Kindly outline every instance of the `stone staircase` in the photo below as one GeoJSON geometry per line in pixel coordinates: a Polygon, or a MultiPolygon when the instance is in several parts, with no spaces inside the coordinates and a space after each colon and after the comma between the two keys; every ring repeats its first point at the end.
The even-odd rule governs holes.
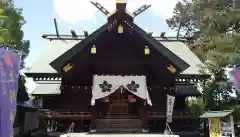
{"type": "Polygon", "coordinates": [[[62,137],[181,137],[178,135],[171,135],[155,134],[123,134],[119,133],[113,134],[96,134],[80,133],[73,133],[71,134],[63,134],[59,136],[62,137]]]}
{"type": "Polygon", "coordinates": [[[136,133],[141,132],[142,128],[142,124],[140,119],[131,119],[121,118],[123,119],[115,118],[116,119],[110,118],[112,119],[98,119],[97,122],[97,129],[96,127],[97,132],[120,132],[124,133],[125,132],[132,133],[136,133]]]}

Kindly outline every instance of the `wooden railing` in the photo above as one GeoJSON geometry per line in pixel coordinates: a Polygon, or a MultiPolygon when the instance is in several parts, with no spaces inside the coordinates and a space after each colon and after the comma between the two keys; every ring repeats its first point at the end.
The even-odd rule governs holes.
{"type": "MultiPolygon", "coordinates": [[[[78,110],[46,110],[42,110],[40,116],[46,118],[78,118],[85,119],[83,118],[90,119],[91,117],[91,111],[85,112],[78,110]]],[[[164,118],[166,115],[166,110],[161,109],[157,110],[155,109],[153,110],[148,110],[148,117],[151,118],[164,118]]],[[[193,117],[191,113],[187,112],[180,111],[174,110],[173,113],[173,118],[184,118],[193,117]]],[[[106,114],[108,110],[99,110],[97,109],[99,118],[100,117],[105,116],[104,114],[106,114]]]]}
{"type": "Polygon", "coordinates": [[[96,109],[97,113],[98,118],[99,117],[103,117],[108,115],[109,109],[108,107],[100,107],[102,108],[98,108],[96,109]]]}
{"type": "MultiPolygon", "coordinates": [[[[161,109],[157,109],[151,110],[151,108],[148,112],[148,117],[152,118],[161,117],[165,117],[166,115],[166,110],[161,109]]],[[[190,113],[185,111],[173,110],[173,118],[176,117],[191,117],[194,116],[190,113]]]]}
{"type": "Polygon", "coordinates": [[[76,111],[68,110],[42,110],[40,115],[41,117],[54,118],[69,118],[67,117],[71,118],[69,117],[75,118],[73,117],[78,118],[90,118],[91,116],[91,112],[85,112],[74,110],[76,111]]]}

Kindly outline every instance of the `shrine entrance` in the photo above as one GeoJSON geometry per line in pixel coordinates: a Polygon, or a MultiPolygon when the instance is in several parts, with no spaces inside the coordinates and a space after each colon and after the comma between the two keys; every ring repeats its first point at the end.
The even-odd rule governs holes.
{"type": "Polygon", "coordinates": [[[143,108],[145,105],[145,103],[151,106],[151,102],[149,94],[146,87],[146,77],[144,76],[102,76],[94,75],[93,80],[92,98],[92,102],[91,102],[93,106],[96,105],[97,115],[98,118],[131,118],[135,118],[133,117],[139,118],[140,116],[140,108],[143,108]]]}
{"type": "Polygon", "coordinates": [[[109,96],[109,113],[108,111],[109,116],[138,116],[137,103],[137,97],[132,94],[129,92],[118,90],[117,91],[110,95],[109,96]]]}
{"type": "Polygon", "coordinates": [[[143,99],[142,99],[130,92],[125,88],[120,88],[116,90],[111,94],[101,99],[102,103],[98,102],[96,103],[98,107],[101,103],[103,107],[104,106],[106,107],[104,108],[99,107],[99,113],[104,115],[99,116],[96,122],[96,130],[100,132],[108,131],[116,132],[120,131],[141,132],[142,129],[146,129],[144,128],[147,127],[147,117],[144,112],[143,105],[143,99]]]}
{"type": "Polygon", "coordinates": [[[123,95],[122,93],[121,95],[121,91],[117,90],[119,91],[117,91],[112,95],[109,96],[109,114],[112,115],[127,115],[128,113],[128,101],[123,95]]]}

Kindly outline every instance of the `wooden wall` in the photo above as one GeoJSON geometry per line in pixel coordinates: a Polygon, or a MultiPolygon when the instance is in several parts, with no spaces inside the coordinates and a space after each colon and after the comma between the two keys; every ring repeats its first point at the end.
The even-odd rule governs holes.
{"type": "MultiPolygon", "coordinates": [[[[167,99],[167,94],[164,92],[160,90],[159,91],[155,90],[150,91],[152,90],[149,91],[149,92],[152,102],[153,105],[152,108],[157,109],[164,109],[165,111],[166,107],[167,99]]],[[[186,107],[185,101],[186,97],[184,96],[177,96],[176,94],[175,99],[174,110],[184,110],[186,107]]],[[[151,107],[150,108],[151,110],[151,107]]]]}
{"type": "MultiPolygon", "coordinates": [[[[91,105],[91,98],[92,94],[91,91],[81,90],[66,90],[61,93],[63,94],[52,96],[44,97],[43,100],[43,108],[46,109],[75,109],[77,110],[89,108],[91,105]]],[[[165,93],[160,91],[153,90],[153,91],[150,90],[149,92],[150,96],[153,106],[149,108],[151,109],[165,110],[166,109],[166,105],[167,97],[165,93]]],[[[187,97],[181,96],[176,96],[175,101],[174,110],[183,110],[186,108],[185,99],[187,97]]]]}
{"type": "Polygon", "coordinates": [[[89,108],[89,107],[91,104],[91,99],[92,93],[88,91],[80,90],[82,91],[74,90],[66,90],[59,95],[53,96],[44,97],[43,100],[43,108],[46,109],[70,109],[75,110],[73,109],[79,110],[89,108]]]}
{"type": "Polygon", "coordinates": [[[59,99],[61,100],[60,104],[59,104],[61,109],[82,109],[86,108],[91,105],[91,98],[92,94],[91,92],[82,90],[83,91],[74,91],[68,90],[70,91],[66,91],[60,95],[59,99]]]}
{"type": "Polygon", "coordinates": [[[153,106],[154,107],[158,108],[159,109],[165,109],[166,107],[166,97],[165,93],[164,93],[160,91],[151,91],[149,92],[150,96],[153,106]]]}

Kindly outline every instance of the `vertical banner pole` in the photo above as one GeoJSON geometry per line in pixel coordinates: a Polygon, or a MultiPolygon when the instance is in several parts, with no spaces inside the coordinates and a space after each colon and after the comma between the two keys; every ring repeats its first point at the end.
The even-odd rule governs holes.
{"type": "Polygon", "coordinates": [[[172,123],[172,117],[173,109],[174,105],[175,97],[167,94],[167,105],[166,110],[167,108],[166,113],[166,132],[168,132],[168,128],[170,128],[170,125],[169,127],[168,123],[172,123]]]}
{"type": "Polygon", "coordinates": [[[234,122],[234,120],[232,115],[229,116],[232,132],[232,137],[235,137],[234,122]]]}

